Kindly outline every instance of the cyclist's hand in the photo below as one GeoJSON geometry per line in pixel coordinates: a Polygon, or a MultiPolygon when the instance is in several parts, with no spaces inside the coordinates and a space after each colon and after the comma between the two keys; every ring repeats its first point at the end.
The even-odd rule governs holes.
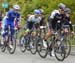
{"type": "Polygon", "coordinates": [[[69,32],[67,28],[64,29],[64,30],[67,34],[69,32]]]}
{"type": "Polygon", "coordinates": [[[17,28],[20,29],[23,27],[20,25],[19,24],[17,28]]]}
{"type": "Polygon", "coordinates": [[[16,27],[13,29],[18,30],[18,28],[16,27]]]}
{"type": "Polygon", "coordinates": [[[70,32],[74,35],[75,35],[74,31],[70,32]]]}

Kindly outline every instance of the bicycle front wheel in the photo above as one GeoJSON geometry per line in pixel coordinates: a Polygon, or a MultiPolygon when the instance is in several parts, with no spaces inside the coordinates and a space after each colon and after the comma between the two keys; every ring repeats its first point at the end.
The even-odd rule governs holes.
{"type": "Polygon", "coordinates": [[[9,37],[8,46],[9,47],[7,47],[10,54],[14,54],[14,53],[16,49],[16,40],[13,36],[12,38],[11,45],[12,47],[9,46],[10,44],[10,39],[9,37]]]}
{"type": "Polygon", "coordinates": [[[37,48],[38,54],[39,54],[41,58],[46,58],[46,57],[48,53],[47,47],[46,49],[43,45],[43,39],[39,39],[37,43],[37,48]]]}
{"type": "Polygon", "coordinates": [[[3,44],[1,47],[1,52],[5,52],[6,48],[5,44],[4,46],[3,44]]]}
{"type": "Polygon", "coordinates": [[[70,41],[66,39],[65,41],[64,39],[64,46],[66,54],[65,53],[65,58],[66,58],[70,55],[71,49],[71,45],[70,41]]]}
{"type": "Polygon", "coordinates": [[[24,52],[26,51],[27,47],[26,42],[27,42],[24,36],[23,35],[20,37],[19,44],[21,52],[25,53],[24,52]]]}
{"type": "Polygon", "coordinates": [[[62,45],[62,43],[59,39],[59,41],[56,41],[55,44],[55,51],[54,51],[56,59],[59,61],[63,61],[65,58],[65,49],[62,45]]]}
{"type": "Polygon", "coordinates": [[[30,50],[32,54],[36,54],[37,50],[36,48],[37,38],[38,40],[37,35],[36,37],[32,37],[30,42],[30,46],[31,50],[30,50]]]}
{"type": "MultiPolygon", "coordinates": [[[[3,41],[4,44],[3,45],[1,44],[1,48],[0,46],[1,49],[1,52],[5,52],[7,44],[6,45],[6,40],[5,42],[3,41]]],[[[1,43],[1,41],[0,42],[1,43]]]]}

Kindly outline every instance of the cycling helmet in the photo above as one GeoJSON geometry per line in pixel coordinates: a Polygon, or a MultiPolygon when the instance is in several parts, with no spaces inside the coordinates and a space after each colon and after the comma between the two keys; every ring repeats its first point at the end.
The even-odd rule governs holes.
{"type": "Polygon", "coordinates": [[[44,10],[43,9],[39,9],[41,13],[44,13],[44,10]]]}
{"type": "Polygon", "coordinates": [[[71,9],[69,8],[65,8],[65,13],[71,13],[71,9]]]}
{"type": "Polygon", "coordinates": [[[64,5],[66,4],[60,3],[58,4],[58,8],[64,10],[66,6],[64,5]]]}
{"type": "Polygon", "coordinates": [[[18,5],[14,5],[13,8],[17,10],[20,10],[20,6],[18,5]]]}
{"type": "Polygon", "coordinates": [[[41,13],[40,10],[36,10],[38,9],[34,10],[34,14],[40,14],[41,13]]]}

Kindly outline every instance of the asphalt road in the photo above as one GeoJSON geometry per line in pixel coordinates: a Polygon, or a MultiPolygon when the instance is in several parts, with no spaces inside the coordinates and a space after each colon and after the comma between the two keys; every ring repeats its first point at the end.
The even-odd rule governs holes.
{"type": "Polygon", "coordinates": [[[18,46],[14,54],[10,55],[12,54],[8,54],[10,53],[7,51],[3,53],[0,51],[0,63],[75,63],[75,55],[73,54],[71,55],[62,62],[58,61],[55,57],[50,57],[48,54],[47,58],[44,59],[39,56],[38,53],[34,55],[33,55],[28,51],[27,51],[24,53],[21,52],[19,47],[18,46]]]}

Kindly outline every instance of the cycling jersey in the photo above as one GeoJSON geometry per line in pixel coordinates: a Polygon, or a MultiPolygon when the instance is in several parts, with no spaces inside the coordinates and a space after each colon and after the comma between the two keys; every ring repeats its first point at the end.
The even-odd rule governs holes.
{"type": "Polygon", "coordinates": [[[65,16],[64,21],[63,19],[64,23],[62,24],[67,25],[69,25],[71,31],[73,31],[72,22],[71,24],[70,17],[65,16]]]}
{"type": "Polygon", "coordinates": [[[28,24],[28,28],[31,29],[32,29],[34,24],[40,24],[41,18],[40,16],[36,18],[35,15],[30,15],[27,21],[28,21],[27,24],[28,24]]]}
{"type": "Polygon", "coordinates": [[[28,19],[29,22],[40,23],[41,17],[40,16],[36,18],[35,15],[31,15],[28,19]]]}
{"type": "Polygon", "coordinates": [[[49,26],[50,28],[54,29],[58,28],[56,29],[59,29],[61,24],[60,24],[59,22],[59,25],[57,21],[61,21],[62,17],[62,16],[59,11],[60,10],[54,10],[48,18],[49,26]]]}
{"type": "Polygon", "coordinates": [[[12,10],[9,10],[7,13],[6,18],[5,18],[1,21],[4,21],[4,24],[7,25],[9,24],[13,26],[11,27],[14,27],[14,19],[16,18],[17,23],[18,22],[20,17],[20,13],[16,13],[12,10]]]}
{"type": "Polygon", "coordinates": [[[44,26],[45,24],[44,19],[45,21],[45,17],[43,16],[39,16],[41,17],[40,26],[44,26]]]}
{"type": "Polygon", "coordinates": [[[62,25],[64,24],[65,25],[69,25],[70,26],[70,30],[73,31],[72,24],[68,22],[70,22],[70,17],[67,17],[64,12],[64,14],[60,14],[58,10],[54,10],[51,14],[50,18],[49,16],[48,19],[49,23],[49,27],[55,30],[56,29],[61,29],[62,25]],[[57,22],[60,21],[60,23],[57,22]]]}

